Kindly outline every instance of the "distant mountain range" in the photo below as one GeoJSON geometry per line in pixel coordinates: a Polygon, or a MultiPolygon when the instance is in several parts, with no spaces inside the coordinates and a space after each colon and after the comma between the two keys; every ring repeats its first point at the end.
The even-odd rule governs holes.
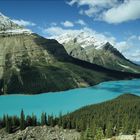
{"type": "MultiPolygon", "coordinates": [[[[60,91],[69,89],[74,88],[91,86],[104,81],[113,80],[128,79],[133,78],[140,77],[140,74],[128,73],[121,72],[102,67],[105,65],[100,66],[84,61],[78,59],[74,58],[67,54],[66,50],[64,49],[63,45],[59,44],[56,40],[51,39],[46,39],[34,33],[29,30],[14,23],[7,17],[1,14],[0,15],[0,94],[9,94],[16,93],[35,94],[45,92],[56,91],[60,91]]],[[[136,69],[132,71],[134,72],[138,70],[137,67],[130,62],[126,60],[119,52],[116,54],[117,50],[114,57],[120,60],[120,65],[125,65],[121,62],[122,58],[126,63],[130,63],[131,65],[136,67],[131,67],[131,69],[136,69]]],[[[72,41],[74,42],[70,41],[75,45],[79,45],[79,50],[81,50],[76,52],[81,54],[82,50],[85,57],[90,57],[84,52],[88,50],[83,50],[76,40],[72,41]]],[[[114,54],[113,50],[109,49],[110,54],[114,54]]],[[[104,49],[108,52],[108,47],[104,47],[104,49]]],[[[77,49],[75,46],[69,45],[75,49],[77,49]]],[[[107,60],[111,59],[112,61],[112,56],[107,60]]],[[[64,45],[67,50],[68,51],[66,45],[64,45]]],[[[105,55],[106,57],[109,55],[105,55]]]]}
{"type": "Polygon", "coordinates": [[[59,36],[55,37],[61,44],[63,44],[68,53],[69,54],[74,57],[88,62],[102,66],[110,69],[128,72],[139,73],[140,71],[140,66],[137,65],[127,59],[113,46],[108,42],[107,41],[103,41],[94,37],[93,35],[87,32],[84,32],[80,31],[82,32],[72,33],[66,33],[59,36]]]}

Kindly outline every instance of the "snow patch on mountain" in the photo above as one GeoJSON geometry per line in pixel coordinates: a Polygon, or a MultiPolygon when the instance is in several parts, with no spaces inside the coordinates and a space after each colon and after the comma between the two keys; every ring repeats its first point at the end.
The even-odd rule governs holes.
{"type": "Polygon", "coordinates": [[[33,32],[31,30],[27,29],[14,29],[12,30],[0,31],[0,34],[10,34],[12,35],[15,34],[13,35],[18,34],[31,34],[33,32]]]}
{"type": "Polygon", "coordinates": [[[0,34],[13,34],[11,35],[16,34],[23,34],[21,33],[27,34],[31,34],[32,32],[28,29],[26,29],[21,26],[20,26],[12,21],[9,17],[7,17],[1,13],[0,14],[0,34]]]}
{"type": "Polygon", "coordinates": [[[103,40],[99,38],[97,38],[90,33],[88,32],[84,32],[80,31],[82,32],[68,33],[66,33],[59,36],[56,36],[55,38],[59,43],[64,44],[71,42],[69,41],[74,41],[72,42],[80,44],[81,47],[85,48],[91,46],[96,48],[94,49],[101,49],[103,45],[107,43],[108,42],[107,40],[103,40]]]}
{"type": "Polygon", "coordinates": [[[119,65],[124,68],[129,69],[135,72],[139,72],[138,71],[128,66],[118,63],[118,65],[119,65]]]}

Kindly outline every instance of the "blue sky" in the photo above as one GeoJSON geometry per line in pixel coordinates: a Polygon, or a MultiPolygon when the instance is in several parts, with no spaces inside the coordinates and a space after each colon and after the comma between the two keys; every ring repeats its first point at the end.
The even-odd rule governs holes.
{"type": "Polygon", "coordinates": [[[140,41],[140,0],[0,0],[0,12],[9,17],[18,23],[25,26],[35,32],[46,37],[58,35],[64,33],[68,31],[83,30],[89,29],[94,31],[101,35],[105,36],[107,38],[111,41],[115,42],[114,45],[128,58],[133,60],[140,61],[140,45],[139,47],[140,41]]]}

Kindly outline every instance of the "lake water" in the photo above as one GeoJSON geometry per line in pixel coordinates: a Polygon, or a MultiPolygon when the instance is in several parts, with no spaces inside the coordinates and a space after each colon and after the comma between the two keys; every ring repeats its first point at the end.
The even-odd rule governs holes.
{"type": "Polygon", "coordinates": [[[73,111],[77,109],[86,105],[99,103],[105,101],[112,99],[122,94],[127,93],[132,93],[140,96],[140,79],[134,79],[134,80],[114,81],[108,82],[104,82],[92,87],[74,89],[66,91],[52,93],[48,93],[36,95],[14,95],[0,96],[0,118],[1,116],[2,118],[3,114],[15,115],[19,115],[22,109],[24,110],[25,114],[31,114],[33,113],[40,117],[41,112],[46,112],[47,114],[51,114],[58,115],[60,112],[65,113],[73,111]]]}

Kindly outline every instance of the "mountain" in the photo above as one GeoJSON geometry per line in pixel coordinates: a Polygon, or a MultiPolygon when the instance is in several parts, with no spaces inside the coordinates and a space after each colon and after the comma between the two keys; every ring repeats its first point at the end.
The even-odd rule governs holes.
{"type": "Polygon", "coordinates": [[[8,34],[6,35],[10,34],[9,35],[13,34],[17,34],[24,33],[29,34],[32,32],[30,30],[23,28],[23,27],[16,24],[9,18],[4,15],[1,13],[0,14],[0,32],[1,36],[3,33],[3,35],[8,34]]]}
{"type": "Polygon", "coordinates": [[[36,34],[31,32],[31,31],[14,23],[7,17],[1,14],[0,15],[0,25],[1,29],[0,34],[0,88],[0,94],[24,93],[27,94],[34,94],[46,92],[67,90],[72,88],[85,87],[97,84],[97,83],[110,80],[127,79],[133,78],[140,77],[140,74],[126,73],[110,70],[97,65],[86,62],[72,57],[68,55],[63,46],[63,45],[59,44],[56,40],[51,39],[47,39],[36,34]]]}
{"type": "Polygon", "coordinates": [[[98,133],[97,130],[99,130],[101,134],[108,138],[116,135],[123,134],[135,134],[140,128],[140,120],[139,116],[140,108],[139,104],[140,102],[140,97],[132,94],[125,94],[120,96],[115,99],[101,103],[94,105],[90,105],[77,110],[64,116],[62,120],[62,122],[68,122],[64,125],[66,126],[70,123],[73,127],[73,129],[76,128],[80,131],[84,131],[87,132],[87,126],[91,133],[93,137],[98,133]]]}
{"type": "Polygon", "coordinates": [[[21,29],[23,28],[14,23],[7,17],[5,16],[1,13],[0,14],[0,31],[14,30],[17,29],[21,29]]]}
{"type": "Polygon", "coordinates": [[[85,61],[99,65],[107,68],[115,70],[128,72],[139,73],[140,71],[140,67],[132,62],[128,60],[115,48],[108,42],[106,40],[102,40],[93,36],[91,33],[80,31],[82,32],[74,33],[68,33],[55,37],[59,42],[63,44],[68,53],[69,54],[74,57],[85,61]]]}

